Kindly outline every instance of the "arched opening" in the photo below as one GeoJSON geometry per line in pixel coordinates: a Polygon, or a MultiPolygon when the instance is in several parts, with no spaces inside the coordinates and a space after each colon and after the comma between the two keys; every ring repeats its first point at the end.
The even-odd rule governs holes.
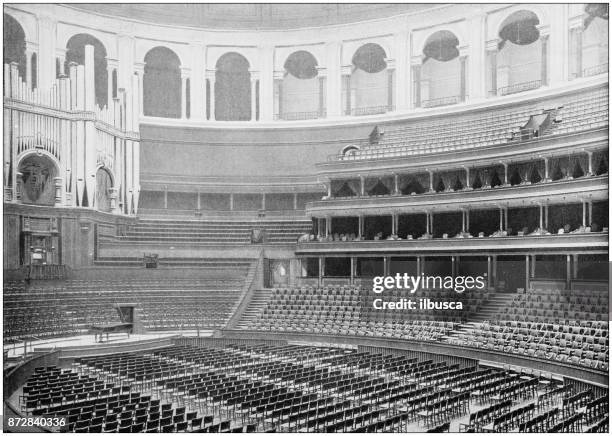
{"type": "Polygon", "coordinates": [[[147,53],[144,60],[145,64],[143,80],[143,109],[144,115],[148,116],[168,118],[181,118],[181,86],[180,61],[177,55],[171,50],[165,47],[155,47],[147,53]]]}
{"type": "Polygon", "coordinates": [[[546,85],[546,60],[547,41],[540,38],[540,32],[538,26],[540,22],[534,12],[522,10],[514,13],[504,20],[499,31],[499,37],[500,41],[498,47],[496,78],[498,95],[504,95],[516,93],[538,88],[542,85],[546,85]]]}
{"type": "Polygon", "coordinates": [[[251,119],[251,88],[249,67],[249,63],[245,57],[237,53],[225,53],[217,62],[216,66],[215,83],[215,119],[221,121],[247,121],[251,119]]]}
{"type": "Polygon", "coordinates": [[[317,68],[317,61],[311,53],[301,50],[293,53],[288,57],[284,65],[286,73],[282,80],[277,84],[279,97],[275,111],[279,119],[290,120],[311,119],[321,117],[322,105],[320,98],[321,94],[317,68]]]}
{"type": "Polygon", "coordinates": [[[25,79],[26,75],[26,50],[25,33],[21,25],[11,16],[7,14],[3,14],[3,23],[4,27],[3,40],[4,53],[3,54],[3,63],[8,64],[15,62],[19,65],[18,67],[20,76],[25,79]]]}
{"type": "Polygon", "coordinates": [[[109,172],[104,168],[99,168],[96,174],[96,191],[95,206],[97,210],[106,212],[110,212],[112,208],[111,205],[111,190],[113,186],[112,178],[109,172]]]}
{"type": "Polygon", "coordinates": [[[392,77],[387,70],[386,53],[380,45],[373,43],[367,43],[359,48],[352,57],[353,70],[350,76],[346,76],[343,92],[343,101],[347,101],[346,115],[367,115],[387,112],[392,109],[392,77]]]}
{"type": "Polygon", "coordinates": [[[422,107],[432,107],[458,103],[465,99],[465,62],[459,57],[459,41],[456,35],[449,31],[443,30],[434,33],[426,40],[423,50],[423,60],[421,68],[420,96],[422,107]]]}
{"type": "Polygon", "coordinates": [[[580,70],[577,75],[587,77],[608,72],[608,42],[609,8],[609,4],[590,4],[585,6],[585,11],[586,17],[584,21],[580,44],[580,70]]]}
{"type": "Polygon", "coordinates": [[[58,176],[58,170],[55,164],[49,157],[43,155],[33,154],[24,158],[20,163],[18,169],[18,186],[21,185],[21,199],[23,204],[48,205],[54,205],[55,201],[55,185],[54,178],[58,176]]]}
{"type": "Polygon", "coordinates": [[[108,88],[107,57],[107,53],[103,44],[96,38],[88,34],[78,34],[71,37],[68,42],[66,48],[66,66],[65,71],[69,71],[68,66],[70,62],[75,62],[83,66],[85,59],[85,46],[90,45],[94,47],[95,92],[96,100],[96,104],[101,107],[107,106],[108,102],[108,88]]]}

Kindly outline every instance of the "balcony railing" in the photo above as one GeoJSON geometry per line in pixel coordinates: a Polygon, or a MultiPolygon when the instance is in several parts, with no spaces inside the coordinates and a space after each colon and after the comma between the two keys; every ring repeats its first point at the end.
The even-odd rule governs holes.
{"type": "Polygon", "coordinates": [[[542,80],[533,80],[535,81],[524,82],[504,87],[498,88],[498,95],[502,96],[519,93],[540,88],[542,84],[542,80]]]}
{"type": "Polygon", "coordinates": [[[382,114],[396,110],[394,106],[385,105],[383,106],[377,106],[359,107],[351,108],[350,111],[345,111],[345,115],[360,116],[382,114]]]}
{"type": "Polygon", "coordinates": [[[326,118],[326,110],[324,109],[321,111],[293,112],[288,112],[280,114],[275,114],[274,117],[275,120],[282,120],[291,121],[306,120],[322,118],[326,118]]]}
{"type": "Polygon", "coordinates": [[[468,96],[463,97],[459,96],[451,96],[447,97],[443,97],[434,99],[424,100],[420,103],[423,108],[430,108],[450,105],[457,104],[466,98],[468,96]]]}
{"type": "Polygon", "coordinates": [[[583,72],[582,76],[584,77],[588,77],[606,73],[608,72],[608,63],[598,65],[584,69],[583,72]]]}

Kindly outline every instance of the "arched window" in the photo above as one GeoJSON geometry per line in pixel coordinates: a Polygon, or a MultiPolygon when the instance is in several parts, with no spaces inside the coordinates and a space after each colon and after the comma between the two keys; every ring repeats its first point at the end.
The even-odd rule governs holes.
{"type": "Polygon", "coordinates": [[[46,156],[42,155],[33,154],[26,157],[20,162],[18,172],[18,185],[21,184],[21,196],[23,204],[52,205],[55,203],[55,193],[54,178],[58,176],[58,169],[52,160],[46,156]]]}
{"type": "Polygon", "coordinates": [[[83,65],[85,60],[85,46],[90,45],[94,47],[95,92],[96,100],[96,104],[101,107],[107,106],[108,102],[108,88],[107,83],[108,79],[107,68],[107,53],[103,44],[96,38],[88,34],[77,34],[70,38],[67,44],[66,61],[66,66],[65,71],[69,71],[68,66],[70,62],[75,62],[80,65],[83,65]]]}
{"type": "Polygon", "coordinates": [[[538,28],[539,20],[535,13],[527,10],[521,10],[512,14],[502,22],[499,32],[500,41],[498,47],[496,79],[497,85],[497,94],[504,95],[535,89],[546,84],[547,78],[545,55],[547,43],[540,38],[540,32],[538,28]]]}
{"type": "Polygon", "coordinates": [[[422,107],[431,107],[457,103],[465,99],[465,66],[459,55],[459,41],[456,35],[449,31],[443,30],[434,33],[427,39],[423,48],[423,61],[421,69],[420,95],[422,107]]]}
{"type": "Polygon", "coordinates": [[[288,57],[284,65],[286,73],[282,81],[278,82],[277,86],[279,97],[276,103],[275,113],[279,114],[278,118],[288,120],[310,119],[317,118],[321,115],[322,109],[321,92],[317,68],[317,61],[311,53],[301,50],[293,53],[288,57]]]}
{"type": "Polygon", "coordinates": [[[143,81],[143,107],[144,115],[149,116],[169,118],[181,118],[181,84],[180,61],[177,55],[171,50],[165,47],[157,47],[150,50],[145,57],[145,65],[143,81]]]}
{"type": "Polygon", "coordinates": [[[584,21],[580,44],[580,64],[581,71],[578,71],[578,76],[591,76],[608,72],[608,36],[609,14],[609,4],[590,4],[585,6],[585,11],[586,17],[584,21]]]}
{"type": "Polygon", "coordinates": [[[386,53],[380,45],[373,43],[367,43],[360,47],[353,56],[352,63],[354,68],[352,74],[346,77],[343,86],[343,101],[347,102],[345,113],[355,115],[364,115],[384,113],[392,109],[392,79],[387,70],[386,53]]]}
{"type": "Polygon", "coordinates": [[[239,54],[234,52],[225,54],[218,60],[216,65],[215,86],[215,119],[221,121],[247,121],[251,119],[251,88],[249,67],[249,63],[245,57],[239,54]]]}
{"type": "Polygon", "coordinates": [[[3,64],[9,64],[15,61],[19,66],[19,74],[25,81],[26,69],[26,50],[25,33],[21,25],[11,16],[7,14],[3,14],[3,24],[4,26],[3,41],[4,52],[3,57],[3,64]]]}
{"type": "Polygon", "coordinates": [[[110,196],[111,192],[111,188],[113,187],[112,178],[108,171],[104,168],[99,168],[96,174],[96,191],[95,206],[97,210],[107,212],[111,212],[111,200],[110,196]]]}

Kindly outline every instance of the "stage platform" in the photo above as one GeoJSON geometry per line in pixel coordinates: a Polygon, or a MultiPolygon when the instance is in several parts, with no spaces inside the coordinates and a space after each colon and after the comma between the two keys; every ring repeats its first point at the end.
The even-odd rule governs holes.
{"type": "Polygon", "coordinates": [[[213,330],[179,330],[175,331],[151,332],[144,334],[135,334],[117,333],[109,334],[109,340],[102,343],[96,341],[93,334],[86,334],[77,336],[29,341],[24,346],[23,342],[3,345],[9,359],[17,359],[22,357],[27,349],[27,354],[57,350],[62,351],[62,357],[77,357],[87,355],[106,354],[132,350],[152,347],[158,343],[166,344],[172,338],[179,336],[191,336],[209,337],[213,335],[213,330]]]}

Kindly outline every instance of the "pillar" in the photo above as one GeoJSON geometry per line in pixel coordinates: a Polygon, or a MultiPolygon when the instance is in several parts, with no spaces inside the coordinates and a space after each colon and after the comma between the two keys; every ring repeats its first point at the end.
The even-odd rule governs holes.
{"type": "Polygon", "coordinates": [[[358,235],[359,239],[362,239],[364,236],[364,217],[363,215],[359,215],[358,218],[358,235]]]}
{"type": "Polygon", "coordinates": [[[56,50],[56,58],[59,64],[59,76],[67,75],[66,74],[65,68],[66,54],[67,49],[58,48],[56,50]]]}
{"type": "Polygon", "coordinates": [[[215,86],[216,70],[207,70],[206,75],[209,86],[208,89],[209,93],[208,94],[208,99],[209,121],[215,121],[215,86]]]}
{"type": "Polygon", "coordinates": [[[566,289],[570,289],[571,287],[572,276],[571,263],[571,255],[567,254],[569,255],[566,255],[566,289]]]}
{"type": "Polygon", "coordinates": [[[342,53],[342,45],[340,41],[330,41],[325,46],[325,53],[327,72],[326,88],[327,108],[327,116],[332,118],[340,116],[343,114],[343,107],[341,99],[342,91],[341,63],[342,53]]]}
{"type": "Polygon", "coordinates": [[[187,119],[187,80],[190,76],[190,69],[183,67],[181,67],[181,119],[187,119]]]}
{"type": "Polygon", "coordinates": [[[387,61],[387,111],[390,112],[395,109],[394,104],[394,89],[395,67],[395,60],[389,59],[385,61],[387,61]]]}
{"type": "Polygon", "coordinates": [[[477,9],[475,13],[467,17],[468,22],[469,42],[467,49],[467,83],[466,90],[468,100],[483,100],[486,96],[486,37],[486,14],[481,5],[477,6],[475,5],[477,9]]]}
{"type": "Polygon", "coordinates": [[[295,193],[293,195],[293,209],[296,210],[298,209],[298,195],[299,194],[295,193]]]}
{"type": "Polygon", "coordinates": [[[470,184],[470,171],[469,167],[465,167],[466,175],[466,183],[464,189],[465,190],[471,190],[472,188],[472,186],[470,184]]]}
{"type": "Polygon", "coordinates": [[[544,227],[547,231],[549,227],[549,206],[550,205],[546,204],[544,206],[544,227]]]}
{"type": "Polygon", "coordinates": [[[504,162],[502,164],[504,168],[504,186],[509,186],[508,169],[508,164],[504,162]]]}
{"type": "Polygon", "coordinates": [[[144,99],[144,89],[143,85],[144,81],[144,76],[145,64],[140,62],[134,64],[134,71],[138,77],[139,89],[139,99],[138,97],[139,105],[139,113],[142,117],[144,114],[144,107],[143,103],[144,99]]]}
{"type": "Polygon", "coordinates": [[[32,89],[32,56],[34,52],[32,49],[26,48],[26,75],[25,80],[28,91],[32,89]]]}
{"type": "Polygon", "coordinates": [[[492,278],[493,278],[492,267],[492,258],[491,256],[487,256],[487,288],[491,288],[493,283],[492,278]]]}
{"type": "Polygon", "coordinates": [[[499,230],[502,231],[503,229],[503,209],[500,205],[499,210],[500,213],[499,218],[499,230]]]}
{"type": "Polygon", "coordinates": [[[413,108],[417,108],[421,107],[421,102],[422,98],[421,93],[421,71],[422,61],[421,56],[416,56],[411,59],[411,68],[413,84],[412,98],[413,102],[413,108]]]}
{"type": "Polygon", "coordinates": [[[588,169],[587,174],[588,176],[592,176],[594,175],[593,168],[593,152],[589,151],[587,152],[588,162],[588,169]]]}
{"type": "Polygon", "coordinates": [[[267,194],[263,193],[262,194],[261,209],[264,210],[266,209],[266,195],[267,194]]]}
{"type": "Polygon", "coordinates": [[[35,51],[38,53],[37,58],[37,63],[38,81],[37,86],[42,89],[50,89],[55,82],[56,76],[56,62],[55,58],[56,52],[56,36],[57,23],[56,18],[50,15],[42,15],[46,13],[42,11],[38,18],[38,35],[42,35],[38,41],[38,45],[35,51]]]}
{"type": "Polygon", "coordinates": [[[120,214],[121,212],[118,202],[118,189],[115,187],[111,188],[110,187],[110,191],[109,195],[110,199],[110,204],[111,212],[114,214],[120,214]]]}
{"type": "Polygon", "coordinates": [[[62,199],[63,195],[62,190],[63,179],[60,177],[56,177],[54,178],[55,198],[54,205],[57,206],[62,206],[63,202],[62,199]]]}
{"type": "Polygon", "coordinates": [[[459,59],[460,63],[460,90],[459,101],[463,103],[466,99],[467,90],[468,82],[467,59],[467,50],[461,47],[460,51],[460,55],[459,59]]]}
{"type": "Polygon", "coordinates": [[[584,200],[582,200],[582,226],[586,226],[587,218],[586,214],[587,212],[587,208],[586,201],[584,200]]]}
{"type": "Polygon", "coordinates": [[[356,265],[355,258],[356,257],[352,256],[350,258],[350,284],[353,285],[354,283],[355,275],[355,271],[356,265]]]}
{"type": "Polygon", "coordinates": [[[257,82],[258,78],[256,71],[250,71],[250,75],[251,79],[250,78],[251,92],[251,121],[256,121],[257,115],[257,82]]]}
{"type": "Polygon", "coordinates": [[[546,36],[546,53],[543,48],[543,56],[545,52],[548,60],[546,62],[547,70],[546,85],[557,85],[567,82],[569,75],[569,35],[568,4],[551,4],[547,6],[550,22],[550,31],[543,30],[546,36]]]}
{"type": "Polygon", "coordinates": [[[540,36],[541,46],[541,86],[548,86],[548,80],[549,74],[548,70],[549,66],[548,50],[549,34],[547,33],[547,29],[542,28],[540,36]]]}
{"type": "Polygon", "coordinates": [[[361,196],[365,196],[365,178],[364,176],[360,176],[360,194],[361,196]]]}
{"type": "Polygon", "coordinates": [[[549,170],[549,159],[546,157],[543,158],[544,162],[544,168],[545,172],[544,177],[544,182],[548,182],[550,181],[549,170]]]}
{"type": "Polygon", "coordinates": [[[234,197],[233,193],[230,193],[230,211],[233,211],[234,209],[234,197]]]}
{"type": "Polygon", "coordinates": [[[497,79],[497,56],[499,40],[497,38],[486,42],[487,64],[489,69],[490,75],[490,83],[489,96],[496,96],[498,88],[497,79]]]}
{"type": "Polygon", "coordinates": [[[167,186],[164,186],[164,209],[167,209],[168,207],[168,195],[167,186]]]}
{"type": "Polygon", "coordinates": [[[325,232],[326,230],[325,236],[327,237],[331,235],[331,216],[326,216],[325,219],[326,224],[325,227],[325,232]]]}
{"type": "Polygon", "coordinates": [[[283,109],[282,105],[283,95],[283,81],[285,73],[284,71],[274,71],[274,91],[273,102],[274,118],[278,120],[283,120],[283,109]]]}
{"type": "Polygon", "coordinates": [[[410,29],[405,28],[393,35],[394,47],[393,53],[396,54],[395,70],[394,102],[397,111],[404,111],[410,108],[409,104],[410,84],[410,69],[409,63],[410,47],[409,43],[410,39],[410,29]]]}
{"type": "Polygon", "coordinates": [[[325,68],[317,68],[319,81],[319,90],[318,95],[319,99],[318,112],[319,112],[318,117],[321,118],[326,118],[326,75],[327,73],[325,68]]]}
{"type": "Polygon", "coordinates": [[[529,289],[530,269],[530,255],[526,255],[525,258],[525,268],[526,266],[525,273],[525,290],[527,290],[529,289]]]}
{"type": "Polygon", "coordinates": [[[22,198],[23,186],[23,173],[19,172],[16,172],[16,176],[15,193],[14,201],[18,203],[21,203],[22,198]]]}
{"type": "Polygon", "coordinates": [[[342,88],[345,92],[344,96],[343,109],[343,115],[349,116],[352,114],[353,104],[351,96],[352,92],[351,87],[351,72],[352,66],[342,66],[341,73],[342,71],[342,88]]]}
{"type": "Polygon", "coordinates": [[[422,272],[422,258],[421,256],[417,256],[416,261],[417,259],[417,276],[420,276],[422,272]]]}
{"type": "Polygon", "coordinates": [[[203,41],[194,41],[191,46],[191,65],[193,73],[190,76],[190,105],[189,118],[195,120],[201,121],[206,119],[206,110],[205,106],[206,98],[205,73],[205,64],[206,60],[205,51],[205,45],[203,41]]]}
{"type": "Polygon", "coordinates": [[[324,259],[323,257],[319,257],[319,278],[318,276],[319,286],[323,285],[322,284],[322,280],[324,275],[324,268],[325,266],[324,259]]]}
{"type": "Polygon", "coordinates": [[[544,220],[543,205],[541,204],[539,204],[539,229],[542,229],[544,225],[544,220]]]}
{"type": "Polygon", "coordinates": [[[571,69],[569,73],[569,78],[572,79],[582,77],[583,73],[582,46],[583,30],[583,19],[581,18],[570,23],[570,38],[569,42],[570,48],[570,56],[572,56],[570,60],[571,64],[571,69]]]}
{"type": "Polygon", "coordinates": [[[433,182],[433,172],[429,170],[426,171],[429,173],[429,193],[432,193],[436,191],[434,191],[433,182]]]}
{"type": "Polygon", "coordinates": [[[394,188],[393,195],[400,195],[399,184],[399,175],[396,173],[393,174],[394,178],[394,188]]]}
{"type": "Polygon", "coordinates": [[[462,227],[461,232],[464,233],[465,233],[466,229],[466,225],[465,210],[462,210],[462,227]]]}
{"type": "Polygon", "coordinates": [[[395,212],[391,215],[392,221],[392,235],[397,235],[397,234],[398,228],[397,230],[398,225],[397,220],[398,222],[398,216],[396,212],[395,212]]]}

